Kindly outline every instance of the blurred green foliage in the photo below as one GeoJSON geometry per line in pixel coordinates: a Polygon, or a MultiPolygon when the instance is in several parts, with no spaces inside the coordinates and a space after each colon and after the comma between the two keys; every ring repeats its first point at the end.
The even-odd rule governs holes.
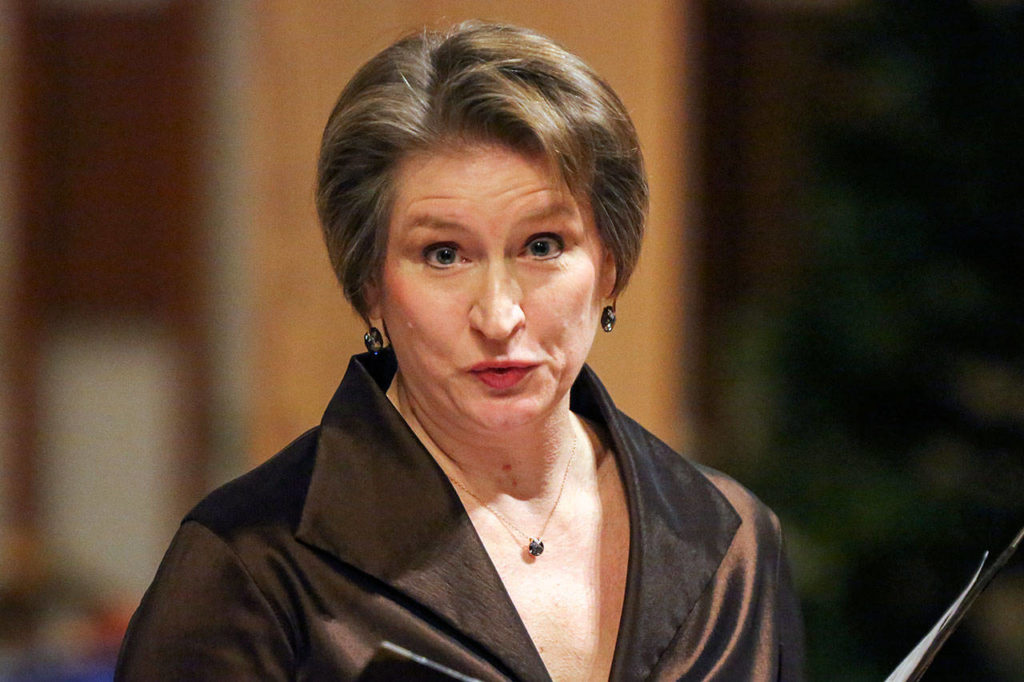
{"type": "MultiPolygon", "coordinates": [[[[750,297],[729,318],[721,350],[733,428],[745,433],[751,455],[729,463],[728,469],[768,501],[783,518],[805,607],[811,680],[881,681],[958,593],[985,550],[999,550],[1024,523],[1024,4],[1017,2],[862,2],[818,22],[821,75],[827,81],[808,107],[814,118],[803,123],[810,159],[794,282],[784,296],[750,297]]],[[[1024,680],[1024,570],[1019,556],[998,582],[1005,587],[968,617],[926,676],[925,680],[1024,680]]]]}

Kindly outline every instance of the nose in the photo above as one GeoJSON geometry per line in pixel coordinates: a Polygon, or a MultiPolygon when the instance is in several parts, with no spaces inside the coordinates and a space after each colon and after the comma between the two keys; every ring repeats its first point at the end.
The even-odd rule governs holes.
{"type": "Polygon", "coordinates": [[[525,317],[521,304],[522,289],[506,263],[488,268],[478,296],[474,300],[469,316],[470,325],[484,337],[493,340],[505,340],[514,335],[525,322],[525,317]]]}

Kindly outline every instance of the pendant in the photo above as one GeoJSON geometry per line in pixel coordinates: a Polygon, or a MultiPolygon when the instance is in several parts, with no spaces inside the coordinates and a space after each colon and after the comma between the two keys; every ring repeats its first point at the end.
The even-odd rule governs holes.
{"type": "Polygon", "coordinates": [[[544,550],[544,544],[542,540],[538,538],[533,538],[531,537],[529,541],[528,551],[532,556],[536,557],[542,554],[544,550]]]}

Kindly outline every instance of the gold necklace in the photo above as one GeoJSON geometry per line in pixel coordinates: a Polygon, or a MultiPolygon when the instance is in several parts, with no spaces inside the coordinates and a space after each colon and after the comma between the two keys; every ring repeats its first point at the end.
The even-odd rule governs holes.
{"type": "Polygon", "coordinates": [[[550,521],[553,516],[563,494],[569,470],[576,454],[578,447],[579,438],[574,428],[574,441],[572,450],[562,477],[560,486],[554,503],[540,531],[536,536],[532,536],[520,529],[509,519],[485,502],[464,484],[456,478],[448,475],[449,480],[455,485],[468,494],[499,520],[514,539],[518,535],[528,539],[525,549],[534,557],[540,556],[544,550],[543,536],[550,521]]]}
{"type": "MultiPolygon", "coordinates": [[[[442,467],[442,469],[449,481],[469,495],[495,517],[516,540],[517,534],[528,539],[525,548],[531,556],[536,557],[542,554],[544,550],[543,535],[560,502],[566,484],[568,473],[577,452],[579,441],[579,435],[574,426],[574,439],[572,451],[563,474],[556,499],[537,537],[531,536],[520,529],[506,517],[484,501],[458,479],[452,476],[442,467]]],[[[427,443],[430,439],[425,432],[419,433],[422,428],[417,419],[415,424],[405,416],[403,388],[400,384],[400,380],[395,380],[388,391],[388,396],[398,412],[409,425],[428,449],[427,443]]]]}

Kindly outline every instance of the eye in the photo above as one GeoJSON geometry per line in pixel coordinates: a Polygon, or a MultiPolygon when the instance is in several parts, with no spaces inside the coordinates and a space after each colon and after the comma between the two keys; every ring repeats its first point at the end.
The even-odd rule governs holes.
{"type": "Polygon", "coordinates": [[[559,236],[552,234],[532,236],[527,243],[525,251],[527,255],[539,260],[544,260],[554,258],[560,255],[564,248],[564,242],[559,236]]]}
{"type": "Polygon", "coordinates": [[[444,243],[440,244],[436,244],[426,247],[423,252],[423,257],[427,264],[433,267],[442,268],[448,267],[457,263],[459,259],[458,252],[458,247],[453,244],[444,243]]]}

